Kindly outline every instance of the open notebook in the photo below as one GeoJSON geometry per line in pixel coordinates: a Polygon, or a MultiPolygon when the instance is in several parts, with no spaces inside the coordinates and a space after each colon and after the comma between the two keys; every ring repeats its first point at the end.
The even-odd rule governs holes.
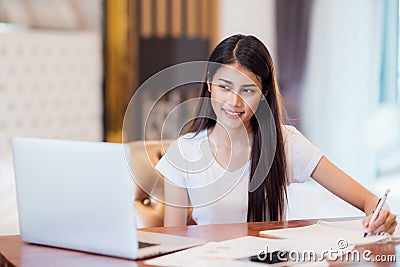
{"type": "Polygon", "coordinates": [[[362,225],[362,220],[338,221],[333,222],[329,221],[321,221],[309,226],[290,228],[271,230],[260,231],[260,235],[272,238],[295,239],[322,241],[329,241],[336,242],[339,246],[339,242],[345,242],[349,245],[362,245],[374,243],[382,241],[389,241],[400,240],[399,226],[393,235],[371,235],[364,238],[364,229],[362,225]]]}

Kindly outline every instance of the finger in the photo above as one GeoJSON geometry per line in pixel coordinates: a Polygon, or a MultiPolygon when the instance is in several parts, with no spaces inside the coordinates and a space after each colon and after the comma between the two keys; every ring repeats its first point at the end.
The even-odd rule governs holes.
{"type": "Polygon", "coordinates": [[[397,224],[396,222],[392,222],[392,224],[391,224],[387,227],[386,225],[382,225],[378,227],[375,231],[375,233],[379,233],[383,232],[391,234],[393,233],[397,224]]]}
{"type": "MultiPolygon", "coordinates": [[[[381,210],[378,216],[374,222],[368,226],[368,230],[372,233],[375,233],[382,224],[383,226],[389,214],[389,211],[387,210],[381,210]]],[[[383,227],[384,229],[384,226],[383,227]]]]}
{"type": "Polygon", "coordinates": [[[384,232],[391,234],[393,234],[393,232],[394,232],[397,225],[396,221],[395,223],[394,221],[392,224],[385,228],[384,232]]]}
{"type": "Polygon", "coordinates": [[[371,214],[369,215],[362,220],[362,225],[363,223],[364,228],[368,228],[370,219],[371,219],[372,215],[371,214]]]}
{"type": "Polygon", "coordinates": [[[392,235],[395,230],[397,226],[396,215],[392,214],[391,213],[388,217],[386,223],[385,221],[385,226],[386,230],[384,230],[392,235]]]}
{"type": "Polygon", "coordinates": [[[390,227],[389,225],[389,228],[387,228],[386,232],[390,233],[388,234],[393,234],[397,226],[397,222],[395,220],[390,227]]]}
{"type": "MultiPolygon", "coordinates": [[[[397,221],[395,220],[390,220],[388,219],[389,222],[386,221],[385,224],[380,225],[379,227],[375,229],[373,233],[377,233],[384,232],[391,234],[394,232],[397,225],[397,221]]],[[[391,217],[390,215],[388,218],[391,217]]]]}
{"type": "Polygon", "coordinates": [[[395,215],[391,213],[390,213],[388,217],[386,219],[385,224],[385,228],[388,229],[395,221],[396,223],[396,215],[395,215]]]}
{"type": "Polygon", "coordinates": [[[386,229],[384,224],[383,224],[378,227],[372,232],[370,233],[377,234],[383,232],[387,232],[387,229],[386,229]]]}

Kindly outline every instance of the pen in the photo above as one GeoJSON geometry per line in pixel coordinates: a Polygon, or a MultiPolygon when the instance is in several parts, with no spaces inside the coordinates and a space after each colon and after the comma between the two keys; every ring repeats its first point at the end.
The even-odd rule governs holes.
{"type": "MultiPolygon", "coordinates": [[[[383,197],[380,198],[370,220],[369,225],[370,225],[375,221],[379,214],[382,208],[386,201],[388,195],[390,191],[390,189],[387,189],[383,197]]],[[[365,237],[369,234],[366,230],[364,233],[364,237],[365,237]]]]}

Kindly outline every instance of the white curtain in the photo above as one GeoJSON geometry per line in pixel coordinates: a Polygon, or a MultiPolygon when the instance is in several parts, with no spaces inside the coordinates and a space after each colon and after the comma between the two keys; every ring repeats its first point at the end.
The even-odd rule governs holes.
{"type": "Polygon", "coordinates": [[[374,119],[379,105],[380,61],[381,53],[383,1],[379,0],[355,0],[351,1],[343,0],[327,1],[319,0],[315,2],[310,37],[309,54],[305,80],[305,88],[302,100],[302,108],[304,132],[311,140],[325,152],[326,156],[355,178],[365,184],[372,182],[376,175],[376,155],[374,131],[378,125],[374,124],[374,119]]]}

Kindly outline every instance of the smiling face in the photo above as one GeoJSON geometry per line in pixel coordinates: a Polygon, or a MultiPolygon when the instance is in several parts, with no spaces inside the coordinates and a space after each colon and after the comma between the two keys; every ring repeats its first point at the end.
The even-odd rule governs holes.
{"type": "Polygon", "coordinates": [[[225,66],[219,68],[213,77],[212,82],[209,86],[211,93],[211,100],[212,106],[217,118],[218,122],[228,129],[235,129],[243,126],[247,129],[250,129],[250,120],[256,111],[260,102],[262,95],[261,89],[262,85],[256,75],[236,62],[233,64],[225,66]]]}

